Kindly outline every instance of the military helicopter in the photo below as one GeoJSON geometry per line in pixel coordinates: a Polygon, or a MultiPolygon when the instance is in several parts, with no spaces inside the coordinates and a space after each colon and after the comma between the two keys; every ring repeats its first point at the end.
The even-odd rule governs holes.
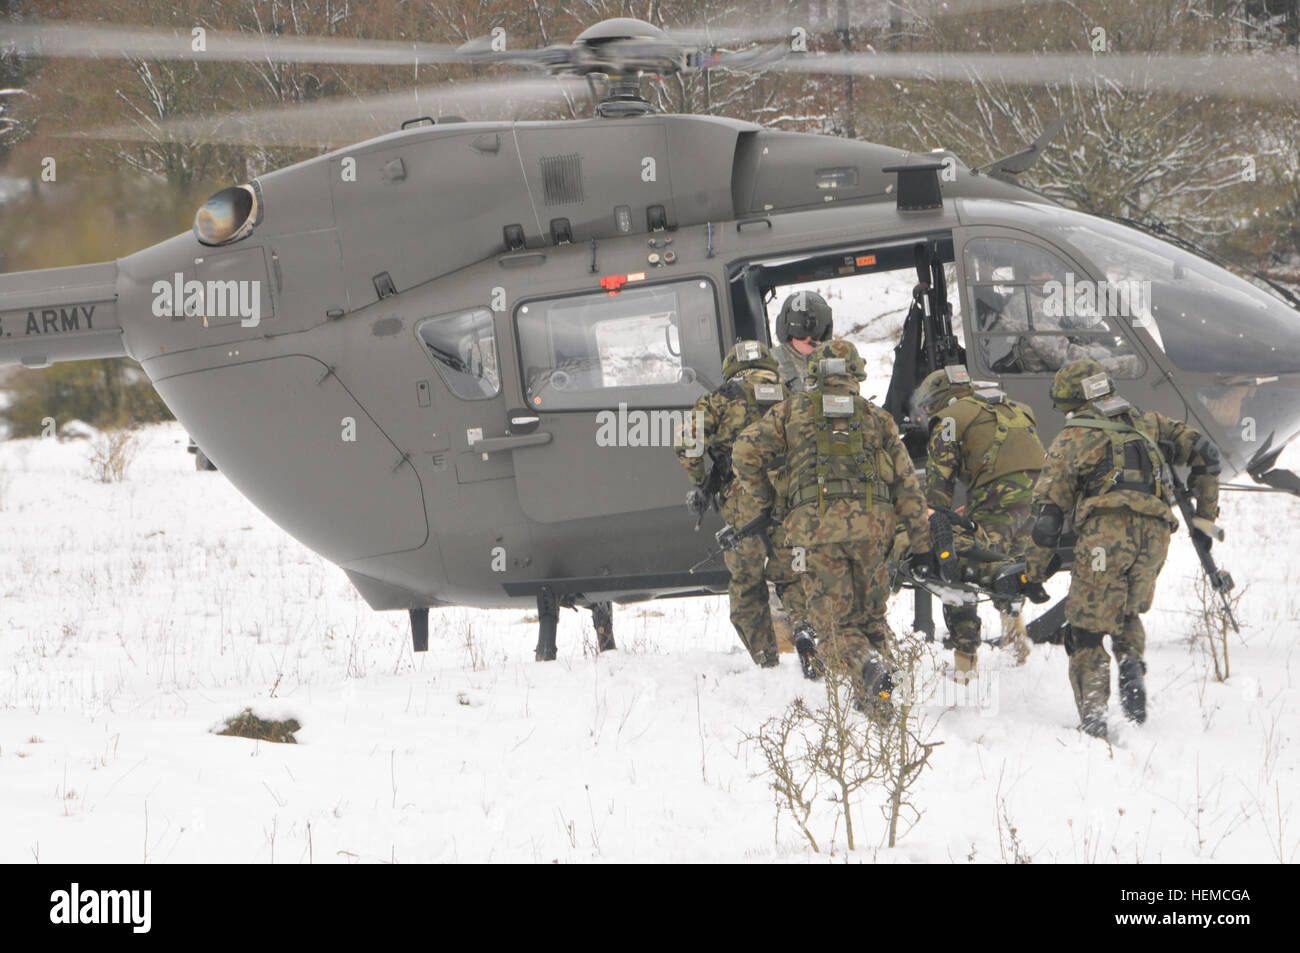
{"type": "MultiPolygon", "coordinates": [[[[773,130],[727,118],[657,113],[643,94],[647,78],[718,67],[907,75],[917,64],[883,55],[794,56],[781,44],[720,53],[707,38],[621,17],[596,24],[567,45],[503,52],[488,39],[458,48],[208,36],[212,55],[351,62],[509,62],[551,74],[505,85],[512,96],[570,96],[585,85],[596,115],[567,121],[474,121],[414,115],[389,132],[219,191],[198,209],[193,230],[115,261],[0,276],[0,363],[34,367],[87,358],[133,357],[208,457],[251,501],[290,534],[340,567],[374,610],[409,610],[415,650],[426,649],[430,607],[538,607],[538,659],[555,658],[558,607],[590,607],[603,649],[613,647],[610,604],[723,591],[726,570],[688,574],[705,546],[681,503],[686,486],[670,443],[694,400],[720,383],[722,356],[736,339],[770,340],[764,302],[778,287],[915,268],[917,281],[886,404],[914,435],[906,397],[926,370],[965,360],[972,373],[1045,410],[1053,368],[1038,345],[1096,350],[1133,402],[1191,422],[1221,446],[1227,469],[1295,493],[1300,479],[1272,464],[1300,427],[1300,318],[1295,305],[1177,245],[1128,226],[1064,208],[1015,182],[1062,125],[1007,158],[973,170],[947,151],[916,154],[863,141],[773,130]],[[1042,290],[1051,279],[1077,283],[1149,282],[1149,297],[1127,314],[1084,302],[1069,316],[1045,307],[1042,290]],[[1024,322],[1006,322],[1016,301],[1024,322]]],[[[0,39],[46,55],[190,56],[187,37],[57,26],[6,28],[0,39]]],[[[1295,95],[1274,64],[1219,64],[1210,78],[1179,63],[1138,72],[1173,89],[1262,93],[1255,67],[1270,75],[1272,95],[1295,95]]],[[[212,140],[267,119],[282,142],[326,123],[332,106],[311,104],[304,113],[246,114],[203,124],[212,140]]],[[[1126,60],[1055,58],[1052,72],[1140,69],[1126,60]]],[[[492,82],[421,94],[424,103],[497,95],[492,82]]],[[[1043,64],[1000,57],[987,68],[1038,82],[1043,64]]],[[[408,108],[409,96],[367,103],[370,116],[408,108]]],[[[1062,423],[1044,411],[1045,438],[1062,423]]]]}

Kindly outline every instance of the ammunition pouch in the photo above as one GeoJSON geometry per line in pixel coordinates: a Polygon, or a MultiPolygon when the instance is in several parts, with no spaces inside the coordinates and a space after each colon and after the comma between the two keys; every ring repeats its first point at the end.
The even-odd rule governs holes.
{"type": "Polygon", "coordinates": [[[1063,644],[1068,655],[1072,655],[1076,652],[1083,649],[1100,647],[1103,642],[1104,634],[1070,624],[1065,627],[1063,644]]]}

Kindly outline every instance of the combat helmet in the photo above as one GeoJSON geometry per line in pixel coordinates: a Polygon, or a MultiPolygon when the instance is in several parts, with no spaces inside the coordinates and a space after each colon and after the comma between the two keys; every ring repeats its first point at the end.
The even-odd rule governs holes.
{"type": "Polygon", "coordinates": [[[916,389],[913,400],[918,415],[927,418],[934,416],[941,409],[949,404],[953,399],[969,395],[973,392],[968,369],[963,365],[957,364],[938,369],[929,374],[916,389]]]}
{"type": "Polygon", "coordinates": [[[865,365],[855,346],[849,341],[838,339],[824,342],[816,347],[809,357],[809,374],[821,382],[829,377],[842,376],[852,377],[859,381],[866,380],[865,365]]]}
{"type": "Polygon", "coordinates": [[[810,291],[798,291],[788,296],[782,304],[776,323],[776,336],[781,343],[788,344],[792,338],[808,337],[817,342],[828,340],[833,332],[833,320],[831,307],[820,294],[810,291]]]}
{"type": "Polygon", "coordinates": [[[739,340],[727,353],[722,365],[723,378],[728,380],[743,371],[752,368],[765,369],[778,372],[777,362],[770,354],[768,347],[763,343],[752,340],[739,340]]]}
{"type": "Polygon", "coordinates": [[[1109,376],[1095,359],[1085,358],[1065,364],[1056,372],[1050,394],[1054,406],[1063,411],[1070,412],[1079,409],[1083,404],[1112,392],[1113,384],[1109,376]]]}

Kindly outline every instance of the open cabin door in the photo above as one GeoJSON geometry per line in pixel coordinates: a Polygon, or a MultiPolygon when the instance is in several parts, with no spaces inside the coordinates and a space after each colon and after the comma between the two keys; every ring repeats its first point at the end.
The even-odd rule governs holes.
{"type": "Polygon", "coordinates": [[[616,292],[598,291],[523,300],[515,309],[513,319],[522,372],[512,433],[533,430],[538,441],[518,448],[513,456],[520,506],[530,519],[545,523],[680,507],[686,482],[672,447],[697,398],[719,386],[721,371],[717,287],[709,278],[692,277],[650,284],[627,284],[616,292]]]}

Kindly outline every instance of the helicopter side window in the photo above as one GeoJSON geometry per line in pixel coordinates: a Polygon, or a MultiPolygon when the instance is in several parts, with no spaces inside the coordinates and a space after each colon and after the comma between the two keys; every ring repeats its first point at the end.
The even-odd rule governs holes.
{"type": "Polygon", "coordinates": [[[616,294],[598,292],[521,304],[516,315],[528,405],[539,409],[562,410],[609,408],[624,402],[630,406],[690,406],[719,376],[716,304],[711,283],[697,279],[657,285],[626,287],[616,294]]]}
{"type": "Polygon", "coordinates": [[[975,336],[986,367],[997,373],[1050,374],[1065,364],[1081,358],[1094,358],[1114,377],[1129,378],[1141,376],[1143,363],[1122,333],[1115,330],[1099,308],[1096,298],[1075,292],[1091,282],[1087,275],[1079,275],[1061,258],[1037,246],[1009,239],[981,238],[966,243],[965,266],[975,317],[975,336]]]}
{"type": "Polygon", "coordinates": [[[417,333],[443,381],[456,396],[465,399],[487,399],[499,394],[500,383],[491,311],[480,308],[427,319],[417,324],[417,333]]]}

